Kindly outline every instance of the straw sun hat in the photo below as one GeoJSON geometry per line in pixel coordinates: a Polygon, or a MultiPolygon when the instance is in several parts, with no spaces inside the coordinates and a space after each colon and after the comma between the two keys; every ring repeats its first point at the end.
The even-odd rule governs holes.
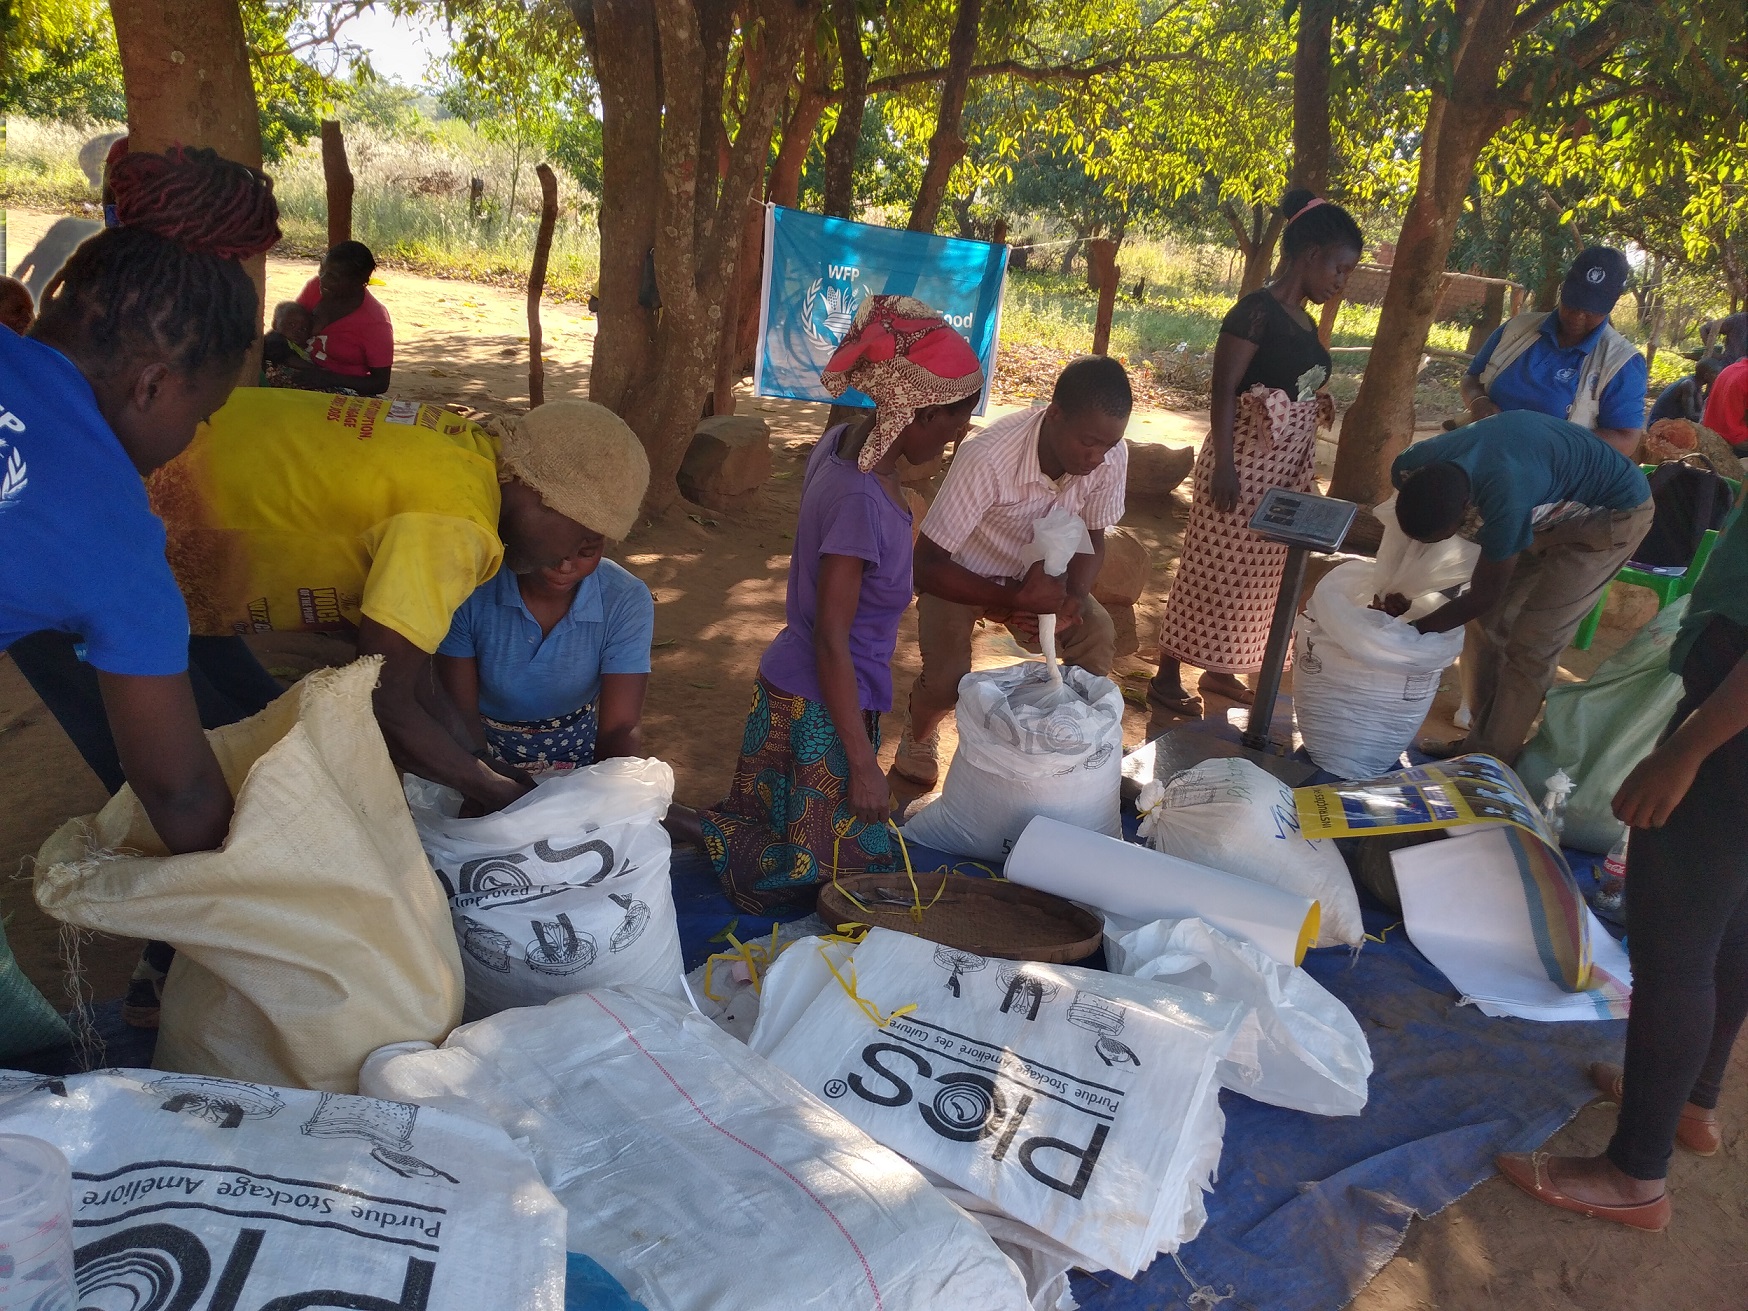
{"type": "Polygon", "coordinates": [[[500,469],[534,489],[548,507],[613,540],[624,540],[632,530],[650,479],[650,467],[641,443],[626,423],[609,409],[589,401],[563,400],[543,404],[517,419],[492,425],[500,439],[500,469]]]}

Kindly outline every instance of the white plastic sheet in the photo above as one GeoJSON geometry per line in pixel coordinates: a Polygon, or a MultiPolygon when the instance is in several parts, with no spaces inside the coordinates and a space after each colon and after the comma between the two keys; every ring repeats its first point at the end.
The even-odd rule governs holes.
{"type": "Polygon", "coordinates": [[[1550,951],[1538,923],[1544,915],[1535,891],[1512,847],[1528,840],[1513,829],[1493,826],[1391,853],[1407,931],[1412,941],[1464,996],[1485,1014],[1543,1021],[1594,1020],[1625,1016],[1632,982],[1627,953],[1584,906],[1591,962],[1591,986],[1579,992],[1568,991],[1549,976],[1550,951]]]}
{"type": "Polygon", "coordinates": [[[0,1132],[29,1134],[58,1146],[73,1166],[78,1307],[92,1309],[357,1308],[361,1311],[473,1311],[512,1304],[527,1311],[561,1311],[565,1279],[564,1211],[525,1155],[501,1130],[466,1117],[371,1098],[148,1070],[110,1070],[62,1079],[0,1072],[0,1132]]]}
{"type": "Polygon", "coordinates": [[[994,670],[973,672],[961,680],[956,716],[959,741],[940,794],[905,823],[906,839],[959,855],[1000,861],[1030,821],[1041,814],[1114,837],[1121,836],[1120,800],[1123,698],[1113,682],[1072,666],[1062,671],[1062,685],[1054,686],[1044,665],[1028,662],[994,670]]]}
{"type": "Polygon", "coordinates": [[[1228,933],[1251,941],[1274,959],[1297,965],[1319,934],[1320,908],[1310,897],[1198,864],[1135,844],[1080,829],[1041,817],[1029,824],[1007,861],[1004,873],[1009,880],[1141,922],[1198,917],[1228,933]]]}
{"type": "MultiPolygon", "coordinates": [[[[590,1255],[650,1311],[766,1311],[770,1309],[928,1311],[955,1308],[1022,1311],[1029,1305],[1022,1275],[976,1224],[942,1198],[916,1170],[807,1093],[794,1080],[673,998],[641,989],[606,989],[498,1015],[458,1030],[440,1051],[422,1045],[383,1049],[367,1062],[361,1078],[372,1092],[481,1118],[520,1139],[569,1212],[569,1248],[590,1255]]],[[[505,1306],[503,1290],[477,1307],[505,1306]]]]}
{"type": "MultiPolygon", "coordinates": [[[[1218,1103],[1216,1069],[1244,1017],[1241,1003],[1164,984],[1071,967],[942,955],[929,941],[874,928],[855,950],[847,977],[860,1002],[835,981],[817,995],[788,1033],[767,1032],[774,1062],[880,1141],[1075,1253],[1088,1268],[1109,1268],[1128,1278],[1194,1236],[1205,1221],[1204,1197],[1218,1161],[1224,1122],[1218,1103]]],[[[789,954],[810,949],[804,939],[789,954]]]]}
{"type": "Polygon", "coordinates": [[[660,822],[671,804],[674,786],[672,768],[658,759],[617,758],[543,778],[532,791],[494,815],[457,819],[428,782],[410,779],[407,793],[421,841],[447,895],[466,978],[465,1020],[479,1019],[507,1008],[543,1004],[552,997],[620,983],[679,992],[683,965],[669,875],[671,840],[660,822]]]}
{"type": "Polygon", "coordinates": [[[1321,908],[1317,946],[1359,945],[1365,936],[1358,901],[1347,866],[1332,841],[1306,838],[1301,830],[1292,790],[1253,761],[1237,757],[1205,760],[1162,784],[1153,781],[1144,786],[1137,804],[1143,814],[1142,833],[1152,849],[1317,900],[1321,908]]]}
{"type": "Polygon", "coordinates": [[[1365,1107],[1373,1064],[1365,1034],[1349,1010],[1302,969],[1273,960],[1249,943],[1229,936],[1196,918],[1136,925],[1106,917],[1106,960],[1113,971],[1243,1001],[1248,1009],[1240,1029],[1219,1068],[1222,1086],[1258,1101],[1319,1115],[1356,1115],[1365,1107]]]}

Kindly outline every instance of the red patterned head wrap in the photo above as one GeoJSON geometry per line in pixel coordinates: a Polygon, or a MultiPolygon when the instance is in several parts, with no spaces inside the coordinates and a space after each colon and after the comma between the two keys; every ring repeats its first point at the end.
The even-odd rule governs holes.
{"type": "Polygon", "coordinates": [[[985,381],[981,367],[968,342],[933,309],[912,297],[879,295],[865,298],[848,333],[821,374],[822,383],[834,397],[853,387],[876,400],[875,421],[857,460],[863,472],[871,471],[921,408],[954,403],[981,392],[985,381]]]}

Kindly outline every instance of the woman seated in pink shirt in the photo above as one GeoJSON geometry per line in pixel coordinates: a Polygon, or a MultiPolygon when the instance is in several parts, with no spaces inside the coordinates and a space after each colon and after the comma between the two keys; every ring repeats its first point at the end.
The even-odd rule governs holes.
{"type": "Polygon", "coordinates": [[[281,365],[299,388],[318,390],[348,391],[364,396],[379,396],[389,388],[394,352],[393,328],[388,312],[367,288],[376,264],[371,250],[360,242],[348,241],[333,246],[324,258],[317,277],[311,279],[297,298],[297,304],[311,311],[314,321],[307,345],[308,360],[292,358],[281,365]]]}
{"type": "Polygon", "coordinates": [[[877,403],[869,419],[828,429],[817,445],[806,470],[788,584],[786,626],[763,655],[729,798],[700,816],[702,844],[730,899],[754,914],[797,903],[808,905],[836,860],[845,873],[897,869],[897,843],[889,826],[890,788],[878,761],[880,715],[892,707],[891,663],[900,620],[912,599],[913,523],[896,471],[899,457],[926,465],[966,431],[984,382],[979,362],[967,342],[931,308],[909,297],[875,296],[866,300],[821,378],[835,396],[854,386],[877,403]]]}

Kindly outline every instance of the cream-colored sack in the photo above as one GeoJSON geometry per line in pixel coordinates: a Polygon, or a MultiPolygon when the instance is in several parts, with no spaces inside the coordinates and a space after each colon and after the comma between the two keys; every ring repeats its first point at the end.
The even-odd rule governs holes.
{"type": "Polygon", "coordinates": [[[80,927],[172,943],[179,953],[166,981],[155,1061],[158,1068],[280,1085],[352,1093],[363,1058],[384,1044],[415,1040],[441,1042],[462,1017],[463,972],[445,898],[426,860],[371,706],[381,660],[369,657],[344,668],[314,672],[259,715],[208,734],[238,802],[226,844],[220,851],[168,856],[129,788],[122,789],[98,815],[68,822],[44,844],[38,858],[34,892],[45,912],[80,927]]]}

